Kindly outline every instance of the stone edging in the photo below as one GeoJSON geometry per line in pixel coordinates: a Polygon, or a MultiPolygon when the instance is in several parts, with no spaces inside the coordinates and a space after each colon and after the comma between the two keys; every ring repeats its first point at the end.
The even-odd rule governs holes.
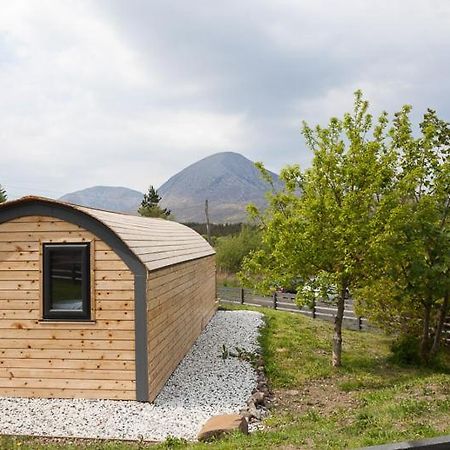
{"type": "Polygon", "coordinates": [[[249,423],[254,423],[259,422],[268,415],[270,406],[274,399],[273,394],[269,387],[267,378],[265,374],[264,363],[262,355],[258,353],[256,358],[253,362],[257,375],[257,385],[255,389],[253,389],[251,397],[247,401],[247,406],[240,410],[240,414],[246,418],[249,423]]]}

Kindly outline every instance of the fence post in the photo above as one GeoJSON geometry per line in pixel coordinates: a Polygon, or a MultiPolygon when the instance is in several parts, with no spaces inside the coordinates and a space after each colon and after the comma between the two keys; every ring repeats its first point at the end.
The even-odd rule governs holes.
{"type": "Polygon", "coordinates": [[[362,330],[362,317],[360,316],[358,316],[358,330],[362,331],[360,330],[362,330]]]}
{"type": "Polygon", "coordinates": [[[316,301],[314,298],[312,305],[312,318],[315,319],[316,317],[316,301]]]}
{"type": "Polygon", "coordinates": [[[272,298],[273,300],[273,307],[276,311],[277,307],[277,294],[276,290],[273,294],[272,298]]]}
{"type": "Polygon", "coordinates": [[[243,306],[245,298],[244,295],[245,295],[244,292],[244,288],[241,288],[240,291],[240,302],[243,306]]]}

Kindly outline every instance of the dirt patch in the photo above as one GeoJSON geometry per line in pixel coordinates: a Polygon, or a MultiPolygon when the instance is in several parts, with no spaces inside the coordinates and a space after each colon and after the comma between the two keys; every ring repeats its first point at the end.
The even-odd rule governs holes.
{"type": "Polygon", "coordinates": [[[410,400],[412,399],[437,402],[435,401],[443,401],[448,400],[450,393],[450,388],[447,384],[431,383],[426,384],[412,387],[405,392],[398,396],[398,400],[410,400]]]}
{"type": "Polygon", "coordinates": [[[338,409],[343,409],[353,408],[358,405],[358,400],[354,393],[341,391],[333,380],[315,380],[315,381],[304,385],[299,389],[278,389],[274,391],[276,408],[282,411],[297,412],[295,413],[303,414],[309,411],[315,411],[325,415],[329,415],[338,409]]]}

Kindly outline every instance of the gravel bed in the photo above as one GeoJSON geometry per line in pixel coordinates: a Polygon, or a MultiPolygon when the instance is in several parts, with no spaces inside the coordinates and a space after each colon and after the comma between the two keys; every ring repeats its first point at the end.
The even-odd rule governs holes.
{"type": "Polygon", "coordinates": [[[160,441],[170,436],[194,440],[203,423],[213,415],[238,412],[245,404],[256,384],[256,373],[249,363],[234,357],[222,358],[223,344],[229,351],[238,347],[248,352],[255,352],[258,348],[258,329],[263,323],[261,313],[248,311],[218,311],[174,373],[153,404],[125,401],[108,400],[0,398],[0,434],[117,439],[140,439],[160,441]]]}

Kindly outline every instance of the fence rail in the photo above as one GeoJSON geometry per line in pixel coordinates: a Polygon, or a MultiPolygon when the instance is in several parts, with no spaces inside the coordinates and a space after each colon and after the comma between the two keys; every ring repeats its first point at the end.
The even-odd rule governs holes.
{"type": "MultiPolygon", "coordinates": [[[[217,296],[219,301],[225,303],[230,303],[254,306],[263,306],[283,311],[299,313],[306,315],[314,319],[318,318],[323,320],[334,321],[337,311],[336,307],[327,303],[322,302],[318,302],[310,308],[306,306],[300,307],[295,303],[295,295],[293,294],[278,292],[274,293],[272,297],[262,296],[254,293],[251,290],[237,287],[218,287],[217,296]]],[[[350,329],[362,330],[366,330],[370,328],[367,319],[356,315],[353,309],[353,301],[350,299],[345,301],[343,326],[350,329]]],[[[444,341],[450,346],[450,316],[444,325],[444,341]]]]}
{"type": "MultiPolygon", "coordinates": [[[[278,292],[274,293],[272,297],[262,296],[253,292],[248,289],[232,287],[219,287],[217,292],[219,301],[225,303],[230,303],[247,305],[252,306],[263,306],[283,311],[299,313],[306,315],[314,319],[318,318],[323,320],[334,321],[337,311],[336,307],[324,302],[316,302],[311,308],[306,306],[300,307],[295,303],[295,295],[293,294],[278,292]]],[[[345,302],[343,326],[351,329],[362,330],[370,328],[366,319],[358,316],[353,312],[353,304],[350,299],[345,302]]]]}

